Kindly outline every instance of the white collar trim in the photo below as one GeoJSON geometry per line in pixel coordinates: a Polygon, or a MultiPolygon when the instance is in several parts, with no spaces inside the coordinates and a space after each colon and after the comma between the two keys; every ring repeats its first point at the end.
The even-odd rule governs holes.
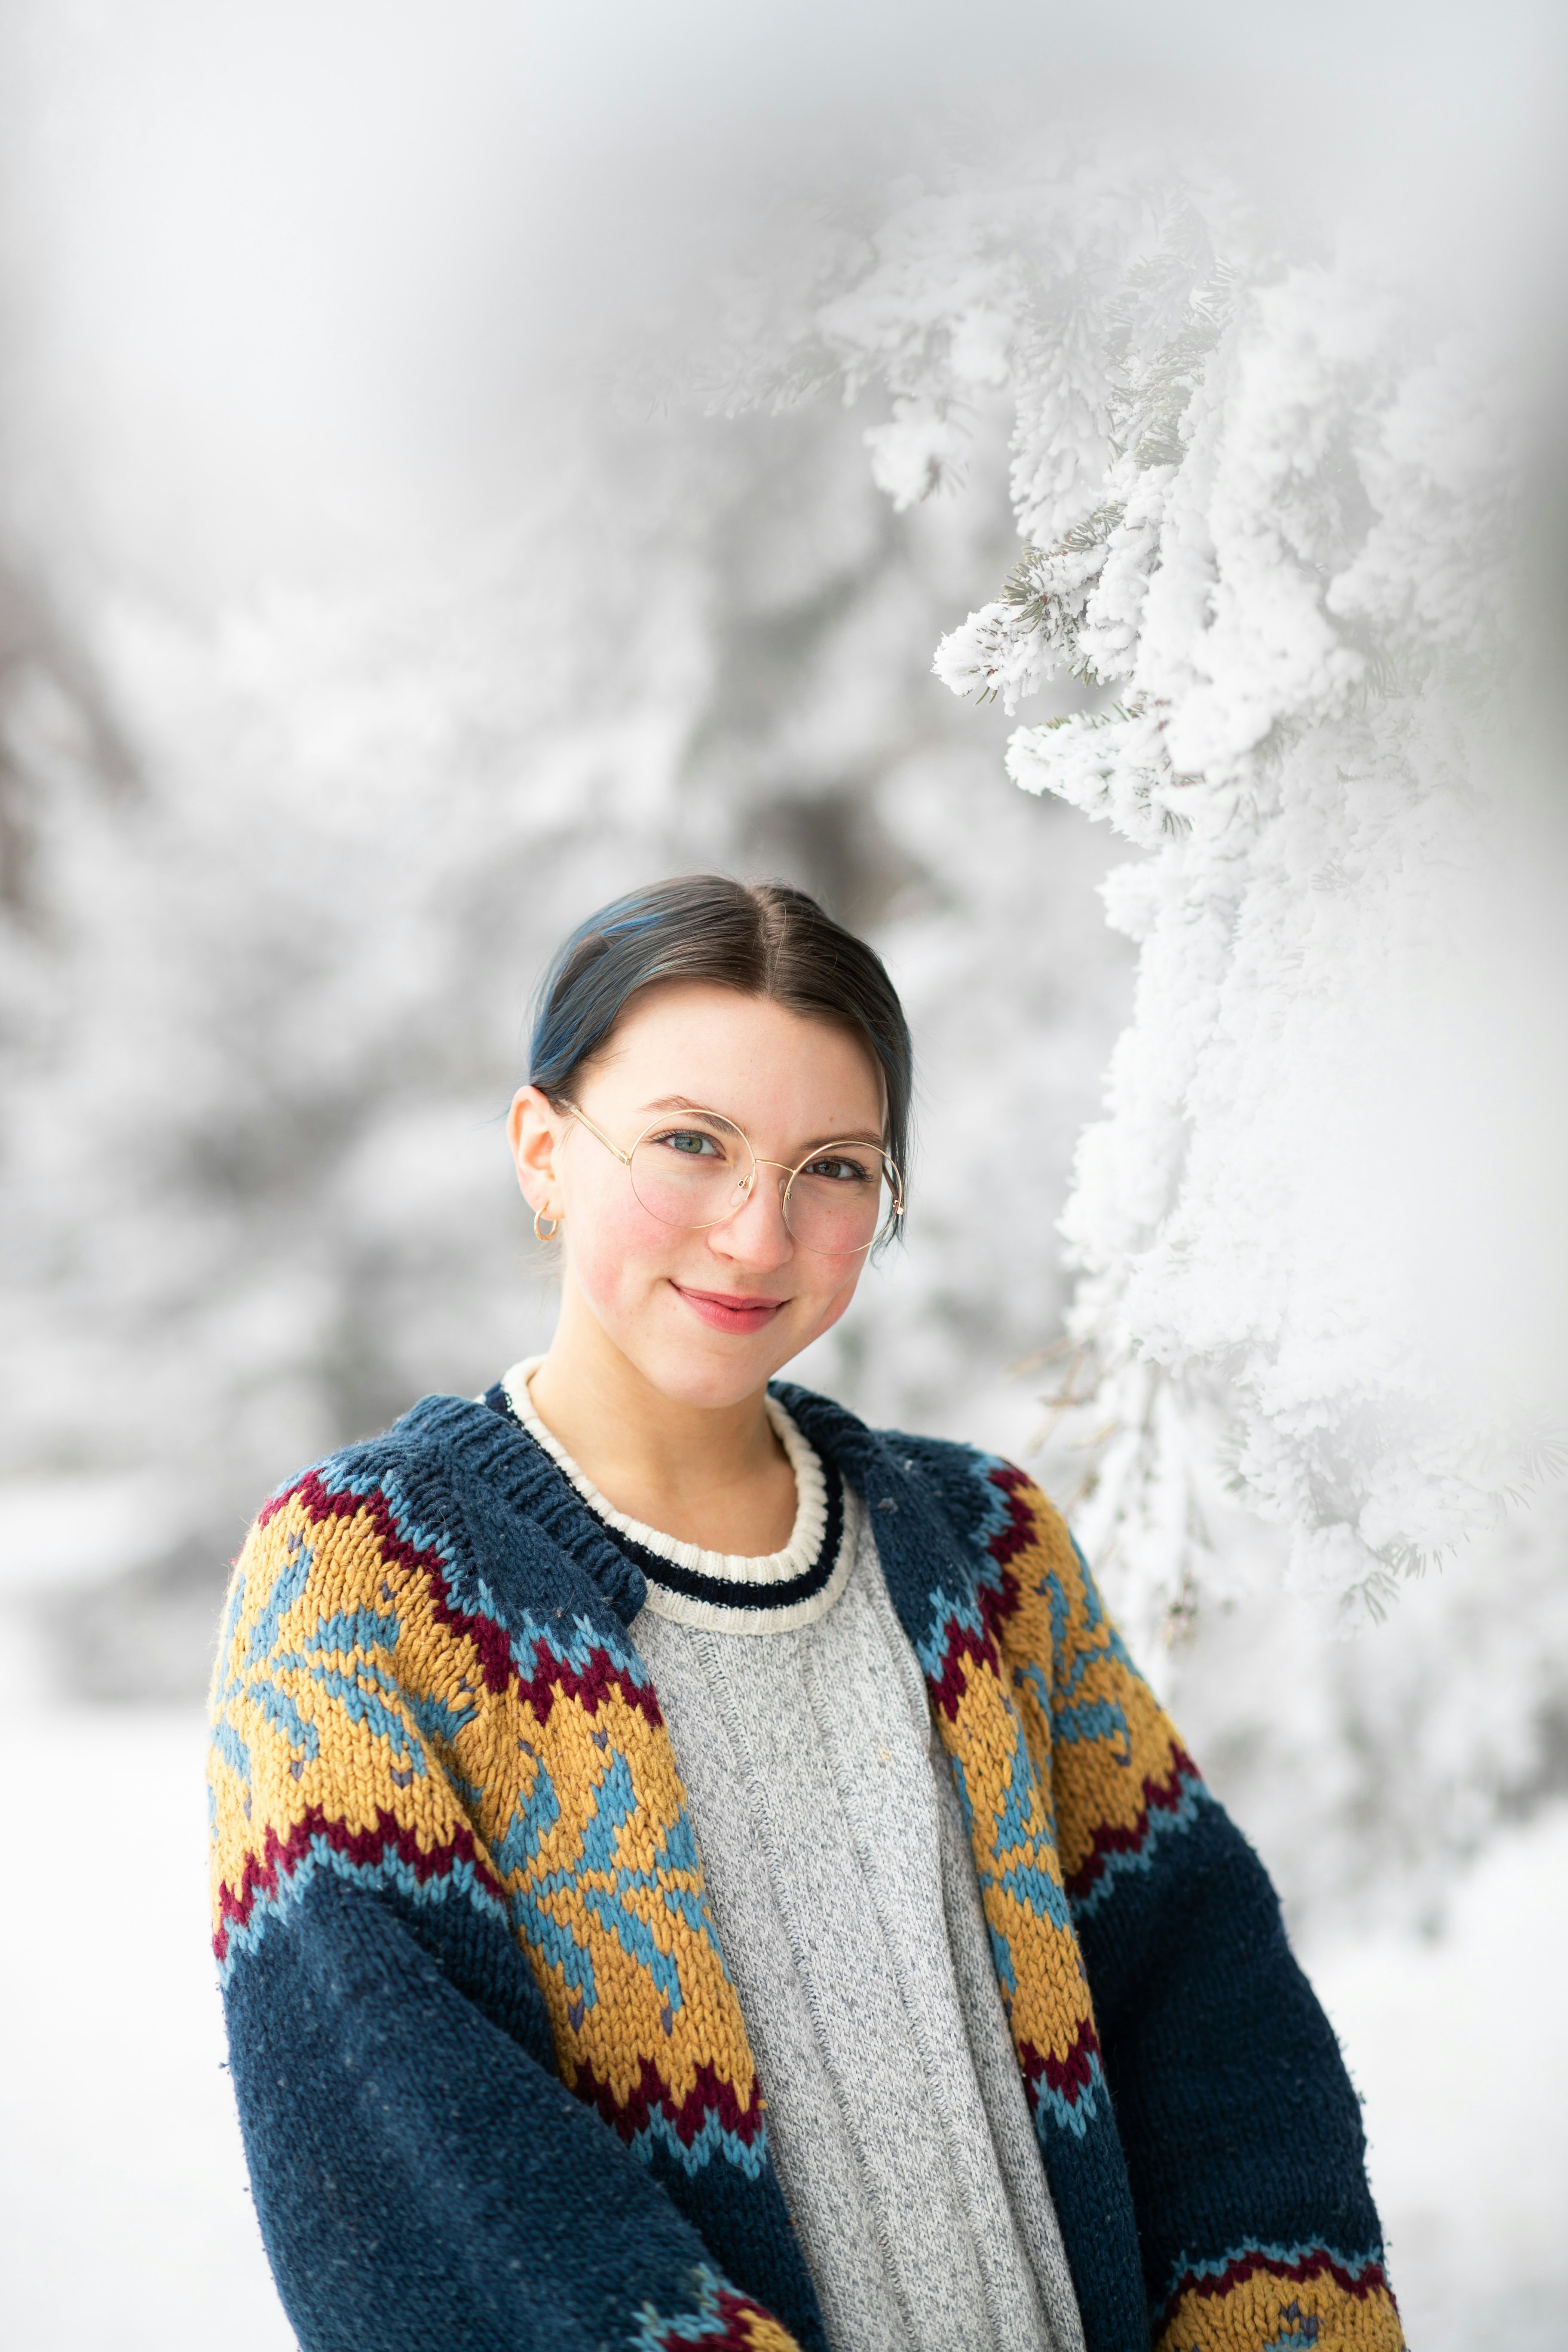
{"type": "MultiPolygon", "coordinates": [[[[819,1456],[791,1417],[772,1396],[764,1396],[764,1407],[789,1458],[796,1484],[797,1509],[787,1547],[767,1556],[726,1555],[677,1538],[617,1511],[593,1484],[542,1423],[533,1406],[529,1383],[544,1358],[538,1355],[520,1360],[502,1376],[500,1385],[519,1423],[558,1465],[584,1501],[603,1521],[655,1557],[710,1579],[751,1585],[787,1582],[808,1572],[818,1558],[826,1526],[826,1488],[819,1456]]],[[[843,1584],[837,1570],[854,1553],[847,1488],[845,1541],[830,1583],[797,1609],[765,1613],[765,1625],[783,1631],[784,1616],[802,1622],[830,1606],[843,1584]]],[[[706,1623],[729,1613],[660,1589],[655,1612],[706,1623]]],[[[747,1611],[748,1630],[763,1630],[755,1611],[747,1611]]]]}

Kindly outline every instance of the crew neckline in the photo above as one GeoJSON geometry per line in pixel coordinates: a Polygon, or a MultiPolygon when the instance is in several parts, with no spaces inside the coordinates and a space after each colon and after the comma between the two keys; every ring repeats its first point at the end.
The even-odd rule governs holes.
{"type": "Polygon", "coordinates": [[[659,1616],[719,1631],[752,1633],[793,1630],[826,1614],[839,1596],[852,1570],[859,1530],[859,1501],[830,1464],[826,1465],[783,1405],[769,1394],[763,1405],[791,1464],[798,1502],[789,1541],[781,1550],[760,1556],[722,1553],[683,1540],[616,1510],[544,1424],[533,1405],[529,1383],[544,1358],[537,1354],[511,1366],[497,1385],[513,1419],[552,1459],[590,1509],[641,1569],[647,1584],[647,1607],[659,1616]]]}

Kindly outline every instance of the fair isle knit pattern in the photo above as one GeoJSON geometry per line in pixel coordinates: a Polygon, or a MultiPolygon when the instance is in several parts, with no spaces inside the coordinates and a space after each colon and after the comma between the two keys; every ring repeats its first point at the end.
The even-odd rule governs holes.
{"type": "MultiPolygon", "coordinates": [[[[265,2241],[303,2352],[632,2345],[652,2352],[779,2352],[827,2340],[772,2166],[747,2034],[720,1945],[658,1699],[626,1634],[647,1586],[531,1437],[479,1403],[431,1397],[383,1437],[323,1462],[272,1498],[238,1559],[215,1676],[212,1766],[214,1944],[224,1977],[233,2072],[265,2241]]],[[[1091,2352],[1397,2351],[1402,2343],[1364,2177],[1359,2115],[1330,2030],[1286,1947],[1272,1891],[1129,1662],[1059,1519],[1022,1475],[961,1447],[874,1433],[825,1400],[785,1388],[780,1402],[871,1513],[889,1593],[919,1659],[963,1809],[1004,1998],[1091,2352]]]]}
{"type": "Polygon", "coordinates": [[[492,1409],[508,1413],[548,1454],[647,1581],[647,1609],[675,1622],[730,1634],[795,1631],[825,1617],[842,1592],[854,1566],[858,1538],[858,1504],[834,1465],[823,1463],[776,1398],[764,1400],[770,1420],[789,1460],[798,1490],[796,1515],[788,1544],[777,1553],[760,1557],[719,1555],[660,1532],[616,1510],[540,1421],[527,1385],[542,1359],[535,1356],[512,1367],[483,1399],[492,1409]]]}

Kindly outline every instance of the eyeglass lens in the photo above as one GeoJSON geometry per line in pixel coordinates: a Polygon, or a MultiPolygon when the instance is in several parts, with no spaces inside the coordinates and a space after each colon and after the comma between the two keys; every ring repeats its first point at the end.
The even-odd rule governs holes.
{"type": "MultiPolygon", "coordinates": [[[[663,1223],[692,1230],[712,1226],[735,1214],[748,1197],[755,1163],[745,1136],[730,1122],[714,1114],[682,1114],[679,1120],[659,1125],[640,1138],[632,1153],[629,1169],[634,1192],[641,1205],[663,1223]]],[[[827,1255],[855,1255],[869,1247],[891,1219],[893,1201],[881,1152],[863,1144],[839,1143],[826,1147],[793,1174],[784,1201],[785,1222],[794,1237],[805,1247],[827,1255]]]]}

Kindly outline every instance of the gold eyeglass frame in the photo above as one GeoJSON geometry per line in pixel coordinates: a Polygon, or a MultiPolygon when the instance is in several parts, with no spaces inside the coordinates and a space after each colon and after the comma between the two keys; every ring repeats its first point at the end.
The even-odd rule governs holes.
{"type": "MultiPolygon", "coordinates": [[[[818,1145],[795,1167],[760,1157],[744,1130],[725,1115],[698,1109],[685,1116],[713,1120],[738,1135],[747,1150],[752,1165],[741,1199],[721,1216],[703,1223],[669,1226],[671,1231],[709,1231],[731,1220],[752,1199],[760,1168],[769,1165],[781,1171],[780,1209],[792,1239],[814,1255],[839,1257],[861,1256],[896,1232],[903,1214],[902,1176],[889,1154],[881,1146],[868,1146],[863,1139],[837,1139],[843,1150],[877,1150],[892,1195],[889,1214],[869,1241],[853,1251],[825,1251],[803,1241],[787,1223],[790,1189],[802,1170],[836,1148],[834,1141],[818,1145]]],[[[681,1114],[670,1114],[648,1123],[626,1150],[616,1144],[577,1105],[568,1102],[563,1108],[629,1171],[633,1157],[645,1139],[681,1114]]]]}

